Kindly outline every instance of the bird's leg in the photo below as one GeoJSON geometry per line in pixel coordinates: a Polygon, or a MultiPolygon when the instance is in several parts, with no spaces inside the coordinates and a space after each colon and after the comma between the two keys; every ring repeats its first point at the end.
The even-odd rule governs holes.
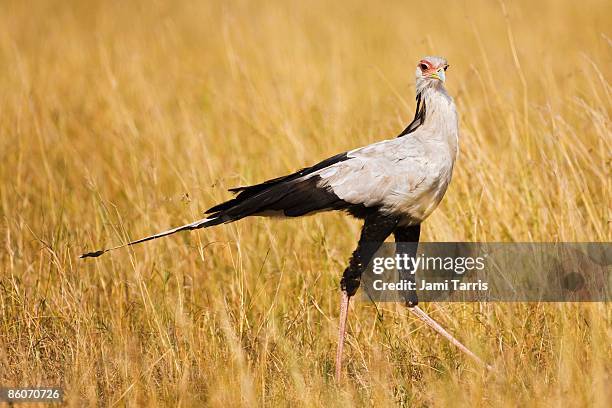
{"type": "Polygon", "coordinates": [[[348,315],[348,311],[350,298],[346,291],[342,290],[341,294],[340,313],[339,331],[338,338],[338,342],[335,365],[336,364],[335,378],[338,383],[341,375],[342,361],[343,349],[346,330],[346,324],[348,315]]]}
{"type": "Polygon", "coordinates": [[[397,225],[398,219],[393,217],[383,216],[377,213],[374,213],[367,216],[363,225],[360,238],[358,245],[351,258],[348,266],[345,270],[341,282],[342,296],[341,301],[338,345],[336,359],[336,380],[339,382],[342,370],[342,359],[349,303],[350,299],[356,292],[360,285],[361,276],[367,266],[376,252],[380,247],[384,241],[393,231],[397,225]]]}
{"type": "MultiPolygon", "coordinates": [[[[396,250],[397,254],[406,256],[410,258],[415,258],[417,254],[417,250],[420,236],[420,224],[417,225],[404,227],[397,227],[394,232],[396,244],[396,250]]],[[[418,299],[416,290],[407,290],[403,292],[406,304],[409,307],[415,307],[418,303],[418,299]]],[[[406,280],[412,283],[413,286],[416,286],[415,271],[408,269],[400,268],[398,272],[401,280],[406,280]]]]}
{"type": "MultiPolygon", "coordinates": [[[[475,354],[465,346],[447,331],[438,323],[417,306],[418,302],[418,298],[415,290],[408,290],[404,292],[406,304],[409,308],[410,312],[415,315],[434,330],[444,337],[466,354],[491,371],[491,366],[485,363],[475,354]]],[[[398,254],[414,258],[417,253],[418,244],[420,236],[420,225],[405,227],[397,227],[394,232],[397,247],[396,250],[398,254]]],[[[405,279],[416,284],[415,275],[412,270],[399,269],[400,279],[405,279]]]]}
{"type": "Polygon", "coordinates": [[[474,353],[447,331],[437,322],[421,309],[417,305],[409,309],[410,311],[434,330],[444,337],[463,352],[490,371],[493,370],[493,367],[482,360],[474,353]]]}

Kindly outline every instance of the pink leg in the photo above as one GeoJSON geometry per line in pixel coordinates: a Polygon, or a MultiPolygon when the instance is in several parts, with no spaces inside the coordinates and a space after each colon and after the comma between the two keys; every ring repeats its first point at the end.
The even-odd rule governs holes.
{"type": "Polygon", "coordinates": [[[336,357],[336,369],[335,376],[336,382],[340,382],[341,375],[342,369],[342,360],[344,344],[346,329],[346,325],[348,314],[348,310],[350,297],[346,291],[342,291],[341,300],[340,311],[339,334],[338,345],[336,357]]]}
{"type": "Polygon", "coordinates": [[[417,306],[408,308],[408,310],[415,315],[424,322],[437,332],[447,339],[453,344],[457,347],[463,352],[472,358],[480,364],[489,370],[493,370],[493,367],[483,361],[453,336],[449,333],[438,323],[417,306]]]}

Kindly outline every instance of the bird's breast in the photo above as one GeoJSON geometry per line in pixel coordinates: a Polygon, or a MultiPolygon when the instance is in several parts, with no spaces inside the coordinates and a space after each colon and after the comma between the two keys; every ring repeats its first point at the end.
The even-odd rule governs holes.
{"type": "Polygon", "coordinates": [[[411,225],[420,223],[428,217],[438,206],[445,194],[452,177],[452,173],[454,165],[454,152],[448,151],[434,156],[417,168],[406,168],[405,173],[389,198],[388,207],[389,211],[402,217],[402,224],[411,225]]]}

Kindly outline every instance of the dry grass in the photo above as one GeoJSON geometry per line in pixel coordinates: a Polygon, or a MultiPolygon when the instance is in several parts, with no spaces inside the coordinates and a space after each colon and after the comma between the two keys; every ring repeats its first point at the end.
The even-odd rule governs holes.
{"type": "Polygon", "coordinates": [[[515,1],[504,6],[496,1],[430,2],[316,2],[182,2],[4,1],[0,7],[0,206],[0,385],[62,384],[69,405],[243,405],[570,406],[609,406],[612,365],[610,306],[605,304],[428,304],[423,308],[498,369],[488,375],[397,305],[380,305],[380,317],[370,303],[352,305],[346,355],[348,378],[339,388],[332,381],[340,274],[356,241],[360,223],[332,213],[286,222],[256,219],[166,239],[89,261],[76,260],[78,253],[195,219],[207,207],[230,196],[225,188],[277,176],[346,149],[394,136],[413,115],[413,65],[424,54],[442,54],[449,59],[448,85],[461,113],[461,153],[448,196],[424,227],[425,241],[611,241],[611,114],[612,4],[608,1],[515,1]]]}

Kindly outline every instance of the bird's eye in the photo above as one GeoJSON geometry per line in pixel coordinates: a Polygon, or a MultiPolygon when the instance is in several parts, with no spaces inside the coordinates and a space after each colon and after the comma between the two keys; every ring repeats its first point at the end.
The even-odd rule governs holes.
{"type": "Polygon", "coordinates": [[[419,64],[420,69],[423,71],[427,70],[428,68],[429,67],[425,64],[421,63],[422,64],[419,64]]]}
{"type": "Polygon", "coordinates": [[[449,65],[445,65],[444,68],[444,72],[445,70],[446,72],[449,67],[449,65]]]}

